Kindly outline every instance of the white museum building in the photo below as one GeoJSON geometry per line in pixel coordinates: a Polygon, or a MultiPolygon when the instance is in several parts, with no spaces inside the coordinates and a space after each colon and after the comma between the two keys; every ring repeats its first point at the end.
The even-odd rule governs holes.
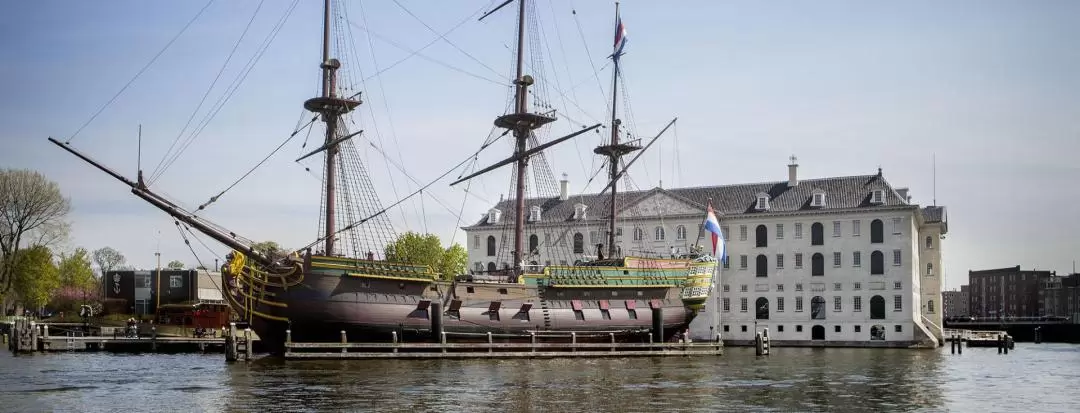
{"type": "MultiPolygon", "coordinates": [[[[710,202],[726,237],[728,260],[721,266],[716,298],[698,318],[712,319],[702,337],[715,337],[711,330],[717,328],[727,344],[751,344],[757,331],[767,328],[774,345],[893,346],[936,346],[942,344],[942,241],[948,229],[945,207],[912,204],[906,188],[893,188],[878,169],[877,174],[800,180],[793,157],[786,181],[622,192],[617,195],[616,246],[623,255],[667,256],[686,251],[694,244],[702,244],[711,252],[710,240],[701,227],[710,202]]],[[[598,244],[605,244],[610,194],[568,195],[565,176],[559,197],[526,199],[527,265],[542,266],[594,259],[598,244]]],[[[462,228],[468,233],[470,270],[477,273],[511,266],[513,203],[505,199],[486,213],[476,224],[462,228]]],[[[691,328],[703,328],[696,319],[691,328]]]]}

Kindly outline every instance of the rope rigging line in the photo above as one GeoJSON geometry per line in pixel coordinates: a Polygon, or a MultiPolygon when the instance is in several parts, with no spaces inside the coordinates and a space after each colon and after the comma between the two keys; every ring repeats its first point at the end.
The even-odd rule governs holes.
{"type": "MultiPolygon", "coordinates": [[[[606,100],[606,96],[603,87],[603,83],[599,77],[599,71],[597,70],[589,49],[587,43],[586,39],[579,20],[577,16],[576,9],[572,9],[572,14],[577,27],[578,32],[582,41],[589,63],[593,70],[593,74],[598,86],[598,90],[600,91],[602,100],[606,100]]],[[[609,118],[611,114],[610,110],[605,107],[605,112],[609,118]]]]}
{"type": "Polygon", "coordinates": [[[299,3],[299,0],[294,0],[290,6],[267,35],[263,42],[241,70],[223,94],[199,123],[192,131],[174,155],[170,157],[166,154],[167,160],[150,178],[148,184],[151,184],[161,177],[164,173],[194,141],[214,118],[237,91],[276,38],[278,34],[299,3]]]}
{"type": "Polygon", "coordinates": [[[433,28],[417,16],[397,0],[393,0],[396,5],[424,26],[430,31],[438,36],[437,40],[442,40],[472,60],[479,64],[493,73],[497,76],[502,76],[502,74],[481,61],[449,40],[445,35],[440,34],[433,28]]]}
{"type": "MultiPolygon", "coordinates": [[[[406,171],[403,167],[392,160],[382,149],[375,145],[375,143],[368,141],[369,145],[373,148],[387,160],[389,164],[393,165],[396,168],[407,178],[415,184],[419,185],[422,183],[406,171]]],[[[456,216],[460,220],[461,216],[457,213],[456,213],[442,202],[439,198],[429,193],[426,195],[432,199],[445,209],[452,215],[456,216]]]]}
{"type": "Polygon", "coordinates": [[[192,19],[187,22],[183,27],[156,55],[133,76],[111,99],[104,104],[82,125],[70,136],[66,139],[65,143],[68,144],[85,128],[110,105],[168,49],[203,13],[215,0],[209,0],[192,19]]]}
{"type": "Polygon", "coordinates": [[[248,32],[251,26],[262,7],[264,0],[261,0],[232,48],[228,54],[224,62],[218,71],[210,85],[205,92],[178,134],[177,135],[168,149],[153,171],[155,173],[175,147],[182,137],[214,88],[234,56],[236,51],[248,32]]]}
{"type": "MultiPolygon", "coordinates": [[[[188,238],[184,233],[184,228],[191,232],[190,228],[185,225],[181,229],[181,223],[175,219],[174,222],[185,244],[192,253],[200,267],[209,270],[203,263],[198,255],[194,250],[188,238]]],[[[217,283],[212,277],[208,277],[211,281],[216,289],[221,293],[224,299],[226,292],[217,283]]],[[[218,258],[222,258],[216,254],[192,233],[192,236],[218,258]]],[[[214,271],[219,270],[215,268],[214,271]]]]}
{"type": "Polygon", "coordinates": [[[295,130],[272,151],[244,174],[223,190],[216,195],[212,196],[208,201],[200,205],[196,210],[201,211],[211,204],[219,200],[219,198],[249,176],[253,172],[262,165],[281,149],[299,133],[302,129],[307,129],[318,119],[318,115],[312,117],[312,119],[299,129],[295,130]]]}

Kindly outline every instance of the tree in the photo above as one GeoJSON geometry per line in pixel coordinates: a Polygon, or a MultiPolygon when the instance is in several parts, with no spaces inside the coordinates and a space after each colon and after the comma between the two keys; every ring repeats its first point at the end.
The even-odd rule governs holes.
{"type": "Polygon", "coordinates": [[[96,299],[98,295],[98,282],[93,270],[89,253],[83,248],[76,248],[72,254],[65,254],[61,253],[58,267],[60,288],[56,295],[58,307],[64,309],[75,308],[75,304],[85,302],[89,299],[96,299]]]}
{"type": "Polygon", "coordinates": [[[58,269],[54,263],[52,253],[48,247],[38,245],[20,251],[15,270],[12,291],[19,296],[24,306],[30,308],[38,308],[49,302],[60,285],[58,269]]]}
{"type": "Polygon", "coordinates": [[[262,241],[264,242],[259,242],[252,245],[252,249],[270,259],[276,261],[284,259],[290,252],[282,248],[279,244],[274,241],[262,241]]]}
{"type": "Polygon", "coordinates": [[[171,270],[181,270],[185,268],[187,266],[182,262],[177,260],[173,260],[167,264],[167,268],[171,270]]]}
{"type": "Polygon", "coordinates": [[[117,269],[125,263],[125,257],[118,251],[110,247],[105,246],[92,252],[92,260],[98,267],[101,272],[101,276],[104,278],[107,272],[112,271],[117,269]]]}
{"type": "Polygon", "coordinates": [[[66,237],[68,232],[68,223],[64,220],[70,210],[70,201],[61,194],[59,186],[38,172],[26,170],[2,169],[0,173],[0,299],[11,289],[17,267],[16,262],[20,248],[24,244],[48,246],[66,237]]]}
{"type": "Polygon", "coordinates": [[[467,263],[467,251],[457,243],[445,249],[441,246],[441,242],[437,236],[433,234],[422,235],[411,231],[400,236],[394,242],[387,246],[385,252],[387,261],[410,264],[427,265],[443,277],[449,279],[456,275],[464,273],[467,263]]]}

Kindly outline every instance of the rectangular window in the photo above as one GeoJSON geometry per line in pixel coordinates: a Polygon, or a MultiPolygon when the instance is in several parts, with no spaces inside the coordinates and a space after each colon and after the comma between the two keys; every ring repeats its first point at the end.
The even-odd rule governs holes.
{"type": "Polygon", "coordinates": [[[840,267],[841,265],[842,256],[840,252],[834,252],[833,255],[833,266],[836,267],[840,267]]]}
{"type": "Polygon", "coordinates": [[[723,287],[723,292],[726,293],[730,292],[730,285],[728,284],[724,284],[723,287]]]}
{"type": "Polygon", "coordinates": [[[748,286],[745,284],[741,285],[740,286],[740,292],[747,292],[748,290],[748,286]]]}
{"type": "Polygon", "coordinates": [[[169,287],[172,288],[182,288],[183,284],[183,277],[180,275],[172,275],[170,276],[169,287]]]}
{"type": "Polygon", "coordinates": [[[895,281],[894,284],[894,288],[895,290],[899,290],[902,289],[902,282],[900,281],[895,281]]]}
{"type": "Polygon", "coordinates": [[[900,266],[902,262],[901,257],[901,250],[897,249],[898,250],[893,250],[893,265],[896,266],[900,266]]]}
{"type": "Polygon", "coordinates": [[[838,312],[842,311],[842,297],[838,296],[834,296],[834,312],[838,312]]]}
{"type": "Polygon", "coordinates": [[[747,226],[745,225],[741,225],[740,228],[740,236],[739,240],[742,241],[746,241],[747,239],[747,226]]]}
{"type": "Polygon", "coordinates": [[[895,325],[895,329],[894,327],[895,332],[899,333],[902,332],[902,325],[895,325]]]}
{"type": "Polygon", "coordinates": [[[730,312],[730,298],[725,297],[722,300],[723,309],[721,310],[724,312],[730,312]]]}
{"type": "Polygon", "coordinates": [[[795,286],[795,291],[798,292],[802,292],[803,290],[803,284],[801,283],[796,283],[795,286]]]}
{"type": "Polygon", "coordinates": [[[852,253],[853,259],[853,267],[860,267],[861,265],[861,252],[859,251],[855,251],[852,253]]]}
{"type": "Polygon", "coordinates": [[[894,311],[902,311],[902,295],[895,295],[894,298],[894,311]]]}
{"type": "Polygon", "coordinates": [[[852,223],[852,235],[855,236],[860,236],[861,232],[861,221],[859,220],[853,220],[852,223]]]}
{"type": "Polygon", "coordinates": [[[841,235],[841,222],[839,221],[834,221],[833,224],[833,236],[836,237],[840,237],[841,235]]]}
{"type": "Polygon", "coordinates": [[[722,262],[723,269],[729,269],[730,267],[730,259],[726,257],[724,258],[722,262]]]}
{"type": "Polygon", "coordinates": [[[803,297],[799,296],[795,297],[795,311],[798,312],[802,312],[803,310],[803,297]]]}
{"type": "Polygon", "coordinates": [[[141,274],[135,276],[135,283],[137,288],[150,288],[150,274],[141,274]]]}
{"type": "Polygon", "coordinates": [[[842,289],[842,283],[834,283],[834,291],[841,291],[842,289]]]}
{"type": "Polygon", "coordinates": [[[779,269],[783,269],[784,267],[784,255],[782,254],[777,254],[776,257],[776,268],[779,269]]]}
{"type": "Polygon", "coordinates": [[[740,255],[740,269],[745,270],[748,266],[748,262],[747,255],[740,255]]]}
{"type": "Polygon", "coordinates": [[[893,234],[899,235],[903,233],[901,232],[902,222],[902,218],[893,218],[892,223],[893,221],[893,234]]]}
{"type": "Polygon", "coordinates": [[[747,312],[748,310],[748,300],[746,297],[742,297],[741,299],[740,297],[740,311],[743,312],[747,312]]]}
{"type": "Polygon", "coordinates": [[[478,273],[483,272],[483,264],[479,262],[475,262],[477,263],[474,263],[474,271],[478,273]]]}
{"type": "Polygon", "coordinates": [[[776,298],[777,308],[777,312],[784,312],[784,297],[778,297],[776,298]]]}
{"type": "Polygon", "coordinates": [[[784,285],[782,284],[777,284],[776,287],[776,291],[779,292],[783,292],[784,290],[784,285]]]}
{"type": "Polygon", "coordinates": [[[853,285],[853,290],[861,290],[861,282],[854,282],[853,285]]]}
{"type": "Polygon", "coordinates": [[[722,226],[721,228],[722,236],[725,241],[730,240],[730,236],[729,227],[727,226],[722,226]]]}
{"type": "Polygon", "coordinates": [[[796,223],[794,224],[795,232],[795,236],[793,236],[797,239],[801,239],[802,237],[802,223],[796,223]]]}
{"type": "Polygon", "coordinates": [[[479,249],[480,247],[480,236],[478,235],[474,235],[473,241],[474,239],[473,248],[475,249],[479,249]]]}
{"type": "Polygon", "coordinates": [[[801,253],[796,253],[795,256],[795,262],[794,264],[796,269],[798,269],[802,268],[803,264],[803,254],[801,253]]]}
{"type": "Polygon", "coordinates": [[[861,312],[862,306],[861,296],[856,296],[854,297],[853,298],[853,311],[856,312],[861,312]]]}
{"type": "Polygon", "coordinates": [[[776,224],[776,238],[779,239],[783,239],[784,237],[784,228],[783,224],[776,224]]]}

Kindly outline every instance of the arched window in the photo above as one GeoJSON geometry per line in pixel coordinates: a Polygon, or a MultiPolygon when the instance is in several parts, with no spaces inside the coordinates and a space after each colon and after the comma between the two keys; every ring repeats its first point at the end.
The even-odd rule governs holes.
{"type": "Polygon", "coordinates": [[[489,262],[487,265],[487,270],[488,272],[492,272],[496,271],[496,264],[493,262],[489,262]]]}
{"type": "Polygon", "coordinates": [[[756,247],[767,247],[767,227],[764,225],[758,225],[755,230],[756,247]]]}
{"type": "Polygon", "coordinates": [[[929,276],[933,275],[933,264],[931,263],[927,263],[926,270],[926,275],[929,276]]]}
{"type": "Polygon", "coordinates": [[[538,236],[536,234],[532,234],[529,238],[529,251],[530,253],[534,253],[538,252],[539,240],[538,236]]]}
{"type": "Polygon", "coordinates": [[[756,258],[756,277],[767,277],[767,273],[768,263],[767,257],[763,254],[759,254],[756,258]]]}
{"type": "Polygon", "coordinates": [[[871,222],[871,243],[883,243],[883,223],[880,219],[876,219],[871,222]]]}
{"type": "Polygon", "coordinates": [[[680,225],[676,227],[677,236],[677,240],[685,240],[687,235],[685,226],[681,225],[680,225]]]}
{"type": "Polygon", "coordinates": [[[812,276],[824,276],[824,260],[823,255],[819,253],[815,253],[812,257],[812,276]]]}
{"type": "Polygon", "coordinates": [[[824,297],[818,296],[814,296],[811,301],[811,311],[812,319],[826,319],[825,302],[824,297]]]}
{"type": "Polygon", "coordinates": [[[665,229],[661,226],[657,226],[655,229],[655,240],[657,241],[661,241],[665,240],[665,229]]]}
{"type": "Polygon", "coordinates": [[[871,275],[880,275],[884,274],[884,264],[883,253],[879,251],[873,251],[871,254],[871,275]]]}
{"type": "Polygon", "coordinates": [[[633,235],[633,239],[636,241],[642,241],[643,239],[643,230],[640,228],[635,228],[634,231],[633,235]]]}
{"type": "Polygon", "coordinates": [[[823,224],[816,222],[811,225],[811,238],[812,242],[811,245],[824,245],[823,228],[823,224]]]}
{"type": "Polygon", "coordinates": [[[494,236],[489,236],[486,241],[487,251],[487,256],[496,256],[496,240],[494,236]]]}
{"type": "Polygon", "coordinates": [[[928,249],[932,249],[933,247],[933,240],[931,236],[927,236],[925,239],[925,248],[928,249]]]}
{"type": "Polygon", "coordinates": [[[885,301],[883,297],[879,295],[876,295],[871,298],[870,303],[870,313],[871,319],[885,319],[885,301]]]}
{"type": "Polygon", "coordinates": [[[763,320],[769,320],[769,302],[767,298],[761,297],[755,301],[755,307],[756,319],[763,320]]]}
{"type": "Polygon", "coordinates": [[[584,253],[584,236],[580,233],[575,233],[573,240],[573,253],[584,253]]]}

